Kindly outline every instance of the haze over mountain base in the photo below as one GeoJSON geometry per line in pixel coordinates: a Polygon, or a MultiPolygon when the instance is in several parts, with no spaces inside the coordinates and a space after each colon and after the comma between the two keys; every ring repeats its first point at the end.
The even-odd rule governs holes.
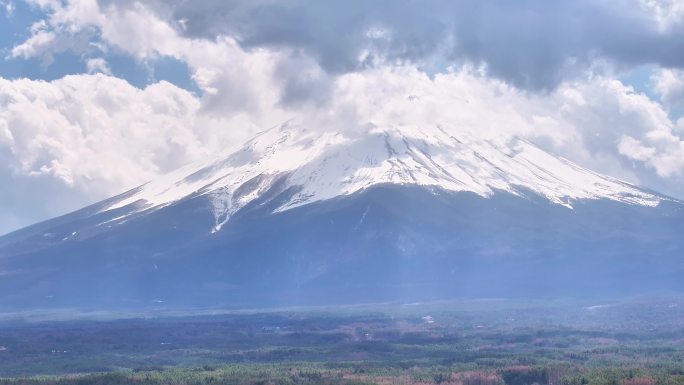
{"type": "MultiPolygon", "coordinates": [[[[5,238],[26,239],[3,247],[2,252],[15,255],[2,258],[3,269],[16,274],[6,274],[0,282],[4,308],[71,307],[97,309],[160,306],[178,307],[217,306],[240,307],[362,303],[384,301],[408,301],[471,297],[605,297],[681,293],[684,289],[682,264],[684,209],[674,202],[659,208],[647,208],[606,201],[589,201],[576,205],[573,210],[538,199],[520,198],[501,193],[486,199],[471,193],[450,193],[421,187],[380,186],[348,197],[308,205],[281,213],[271,214],[269,204],[255,203],[234,216],[219,233],[207,231],[213,222],[206,197],[194,197],[167,208],[129,219],[125,224],[76,236],[71,242],[45,240],[38,246],[36,239],[61,237],[59,220],[5,238]]],[[[82,226],[105,220],[107,215],[75,219],[82,226]]]]}

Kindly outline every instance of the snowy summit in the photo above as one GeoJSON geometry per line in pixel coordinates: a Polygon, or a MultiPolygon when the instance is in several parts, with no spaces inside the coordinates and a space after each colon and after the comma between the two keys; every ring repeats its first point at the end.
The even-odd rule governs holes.
{"type": "Polygon", "coordinates": [[[655,206],[665,198],[614,178],[599,174],[548,153],[529,142],[521,139],[483,140],[466,134],[456,137],[440,127],[369,127],[363,135],[358,130],[345,132],[324,132],[306,129],[301,123],[289,122],[262,132],[245,143],[240,149],[220,160],[187,166],[135,189],[106,208],[110,210],[137,203],[137,211],[161,207],[190,196],[208,194],[211,198],[216,223],[213,231],[217,231],[236,211],[275,188],[284,191],[288,189],[297,190],[287,201],[281,203],[275,211],[283,211],[310,203],[352,194],[378,184],[418,185],[459,192],[468,190],[485,198],[500,190],[521,196],[533,192],[555,203],[571,208],[575,199],[607,199],[636,205],[655,206]]]}

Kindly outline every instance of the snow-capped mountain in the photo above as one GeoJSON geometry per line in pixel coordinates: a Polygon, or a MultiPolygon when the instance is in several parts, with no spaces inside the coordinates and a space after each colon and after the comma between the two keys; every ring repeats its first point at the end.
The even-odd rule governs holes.
{"type": "Polygon", "coordinates": [[[469,191],[486,198],[499,190],[521,196],[532,191],[552,202],[571,208],[573,199],[607,199],[636,205],[657,206],[664,198],[621,181],[589,171],[563,159],[552,156],[530,143],[519,139],[498,142],[451,135],[441,128],[425,129],[414,127],[387,128],[369,127],[366,134],[361,136],[336,132],[322,134],[320,130],[308,130],[297,124],[287,123],[259,134],[234,153],[206,165],[190,165],[140,187],[133,193],[106,206],[104,211],[141,203],[138,211],[167,205],[194,194],[207,194],[211,199],[216,231],[238,210],[261,197],[278,182],[280,191],[295,188],[295,192],[273,211],[280,212],[314,202],[350,195],[378,184],[417,185],[457,192],[469,191]]]}
{"type": "Polygon", "coordinates": [[[256,306],[428,299],[469,296],[586,296],[674,292],[684,291],[684,206],[681,202],[578,166],[519,139],[486,140],[463,134],[456,136],[438,127],[366,127],[360,131],[330,132],[290,122],[261,133],[231,153],[203,163],[190,165],[128,192],[67,215],[0,237],[0,305],[10,308],[63,307],[112,308],[150,306],[256,306]]]}

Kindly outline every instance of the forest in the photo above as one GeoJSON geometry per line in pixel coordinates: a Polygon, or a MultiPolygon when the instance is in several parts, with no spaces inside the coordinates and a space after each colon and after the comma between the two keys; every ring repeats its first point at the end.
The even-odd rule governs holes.
{"type": "Polygon", "coordinates": [[[406,304],[382,304],[346,307],[227,311],[168,313],[159,308],[151,318],[128,314],[82,314],[66,320],[49,315],[23,314],[5,315],[0,322],[0,385],[103,384],[412,384],[501,385],[684,385],[684,300],[677,298],[643,298],[620,302],[544,301],[525,302],[504,300],[452,301],[406,304]]]}

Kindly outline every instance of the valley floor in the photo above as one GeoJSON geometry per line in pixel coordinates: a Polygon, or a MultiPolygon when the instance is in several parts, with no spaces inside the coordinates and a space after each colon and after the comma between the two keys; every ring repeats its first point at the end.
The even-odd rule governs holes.
{"type": "Polygon", "coordinates": [[[569,385],[684,385],[684,298],[660,298],[616,302],[540,301],[523,303],[503,300],[462,301],[401,305],[385,305],[173,316],[158,311],[155,317],[108,320],[75,319],[64,321],[0,320],[0,385],[51,384],[393,384],[522,385],[540,384],[569,385]]]}

